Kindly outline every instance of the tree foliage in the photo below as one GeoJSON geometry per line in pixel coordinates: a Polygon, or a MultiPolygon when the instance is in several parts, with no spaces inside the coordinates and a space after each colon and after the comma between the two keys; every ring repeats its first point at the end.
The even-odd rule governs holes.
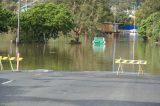
{"type": "Polygon", "coordinates": [[[73,20],[73,18],[71,14],[65,6],[61,4],[60,5],[50,4],[39,4],[37,5],[25,12],[22,12],[20,18],[20,24],[22,32],[25,32],[26,34],[24,39],[22,37],[22,40],[28,40],[43,42],[49,39],[50,38],[56,38],[58,37],[58,33],[61,32],[66,34],[67,33],[74,27],[73,20]]]}
{"type": "Polygon", "coordinates": [[[160,18],[159,20],[160,14],[160,0],[145,0],[145,1],[139,9],[136,14],[138,26],[139,26],[139,32],[142,37],[146,39],[150,39],[151,38],[155,40],[156,41],[160,41],[160,18]]]}
{"type": "Polygon", "coordinates": [[[147,39],[151,38],[155,40],[156,41],[160,41],[160,21],[159,16],[160,18],[160,12],[157,12],[150,15],[150,16],[145,19],[142,20],[139,24],[140,24],[139,27],[139,33],[143,38],[147,39]]]}
{"type": "Polygon", "coordinates": [[[10,25],[10,21],[12,16],[13,16],[13,13],[12,12],[8,10],[3,8],[1,4],[0,5],[0,32],[7,32],[10,25]]]}
{"type": "Polygon", "coordinates": [[[6,9],[13,11],[17,8],[17,4],[18,0],[0,0],[0,2],[4,7],[6,9]]]}
{"type": "Polygon", "coordinates": [[[97,30],[99,23],[107,21],[112,21],[113,17],[112,13],[111,12],[109,6],[108,8],[109,0],[48,0],[48,2],[52,2],[51,1],[58,4],[63,2],[66,5],[70,8],[70,10],[74,17],[74,22],[76,26],[75,27],[73,30],[73,34],[71,35],[75,35],[75,39],[78,43],[80,35],[85,35],[93,33],[97,30]]]}
{"type": "Polygon", "coordinates": [[[111,9],[112,7],[112,12],[114,13],[115,17],[115,22],[119,23],[130,24],[130,23],[133,24],[131,16],[130,18],[129,15],[134,15],[133,13],[134,7],[138,7],[140,3],[140,0],[111,0],[110,3],[111,7],[112,5],[111,9]]]}

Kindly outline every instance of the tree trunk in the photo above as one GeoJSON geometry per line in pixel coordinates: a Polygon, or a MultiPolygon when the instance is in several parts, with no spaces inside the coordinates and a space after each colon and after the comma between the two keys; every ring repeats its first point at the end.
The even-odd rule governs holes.
{"type": "Polygon", "coordinates": [[[46,37],[45,33],[43,33],[44,41],[45,44],[46,42],[46,37]]]}

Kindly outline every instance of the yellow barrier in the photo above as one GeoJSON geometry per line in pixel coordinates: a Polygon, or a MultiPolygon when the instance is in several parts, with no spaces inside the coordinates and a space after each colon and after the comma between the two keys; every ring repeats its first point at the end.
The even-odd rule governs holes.
{"type": "MultiPolygon", "coordinates": [[[[9,60],[13,61],[17,61],[17,58],[15,57],[11,57],[7,56],[9,57],[3,56],[5,57],[0,56],[1,60],[4,61],[9,60]]],[[[19,61],[22,61],[24,59],[21,57],[20,56],[19,61]]]]}
{"type": "Polygon", "coordinates": [[[20,58],[18,53],[17,56],[18,57],[10,57],[9,55],[7,56],[0,56],[0,64],[1,70],[5,69],[3,67],[2,61],[9,61],[12,71],[14,71],[13,64],[12,66],[12,61],[17,61],[17,65],[18,63],[17,67],[18,65],[17,70],[18,72],[19,68],[19,61],[22,61],[23,59],[21,56],[20,58]]]}
{"type": "Polygon", "coordinates": [[[2,56],[0,56],[0,66],[2,71],[3,69],[3,67],[1,59],[2,59],[2,56]]]}
{"type": "Polygon", "coordinates": [[[117,72],[117,76],[118,75],[121,68],[121,73],[123,73],[123,69],[122,64],[135,64],[139,65],[138,76],[140,73],[143,74],[143,71],[141,65],[143,65],[147,64],[147,61],[143,60],[131,60],[123,59],[119,58],[121,59],[115,59],[115,63],[118,63],[119,64],[117,72]]]}

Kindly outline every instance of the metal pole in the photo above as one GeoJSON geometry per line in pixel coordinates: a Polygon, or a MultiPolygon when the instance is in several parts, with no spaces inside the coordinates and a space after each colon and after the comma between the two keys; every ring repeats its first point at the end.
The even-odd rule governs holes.
{"type": "Polygon", "coordinates": [[[135,37],[136,33],[135,35],[136,24],[135,23],[136,20],[135,17],[136,19],[135,14],[135,4],[134,7],[134,39],[135,41],[135,37]]]}
{"type": "Polygon", "coordinates": [[[116,17],[116,13],[114,13],[114,25],[115,23],[116,17]]]}
{"type": "Polygon", "coordinates": [[[18,27],[17,32],[16,43],[19,43],[19,39],[20,29],[20,0],[17,2],[19,2],[18,5],[18,27]]]}
{"type": "Polygon", "coordinates": [[[26,0],[26,10],[28,10],[28,0],[26,0]]]}
{"type": "MultiPolygon", "coordinates": [[[[133,61],[135,58],[135,45],[136,37],[136,33],[137,33],[135,29],[136,29],[136,26],[135,21],[136,21],[135,17],[136,19],[135,14],[135,2],[134,4],[134,29],[133,33],[134,33],[133,46],[133,61]]],[[[135,70],[135,65],[133,65],[133,70],[135,70]]]]}
{"type": "Polygon", "coordinates": [[[113,73],[115,70],[115,59],[116,47],[116,37],[114,37],[113,48],[113,58],[112,69],[113,73]]]}

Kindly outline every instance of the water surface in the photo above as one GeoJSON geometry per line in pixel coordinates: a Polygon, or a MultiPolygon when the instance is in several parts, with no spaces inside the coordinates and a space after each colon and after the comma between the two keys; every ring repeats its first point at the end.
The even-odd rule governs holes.
{"type": "MultiPolygon", "coordinates": [[[[139,41],[137,37],[135,38],[136,40],[134,42],[134,37],[132,36],[125,35],[114,38],[110,37],[106,37],[106,41],[107,41],[105,45],[97,46],[93,46],[92,43],[92,38],[81,38],[82,44],[80,45],[73,45],[69,44],[70,38],[64,37],[54,40],[50,40],[48,43],[44,44],[33,43],[31,44],[20,44],[18,47],[10,41],[14,37],[7,37],[8,35],[1,34],[0,37],[0,55],[4,56],[11,55],[9,56],[14,56],[16,55],[16,51],[19,51],[21,56],[25,59],[20,63],[20,69],[23,70],[46,69],[50,70],[63,71],[116,71],[118,66],[117,64],[114,64],[114,59],[122,58],[124,59],[147,60],[148,65],[142,65],[142,67],[145,71],[146,73],[159,74],[160,74],[160,45],[151,44],[142,42],[143,41],[139,41]]],[[[124,65],[123,67],[125,71],[130,72],[137,72],[139,66],[135,65],[124,65]]],[[[5,61],[3,61],[3,65],[5,70],[9,70],[10,69],[9,62],[5,61]]],[[[13,62],[14,67],[16,66],[16,62],[13,62]]]]}

